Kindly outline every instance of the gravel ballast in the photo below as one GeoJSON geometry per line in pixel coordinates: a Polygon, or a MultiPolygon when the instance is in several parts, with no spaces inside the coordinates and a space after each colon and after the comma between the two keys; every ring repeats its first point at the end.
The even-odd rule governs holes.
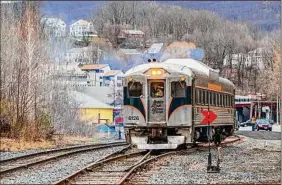
{"type": "MultiPolygon", "coordinates": [[[[207,165],[208,151],[197,152],[192,154],[175,155],[165,158],[159,160],[164,160],[163,165],[156,165],[149,169],[154,171],[153,175],[148,180],[147,184],[215,184],[219,183],[223,184],[254,183],[262,183],[266,184],[275,183],[280,183],[281,161],[280,156],[281,144],[281,140],[260,140],[248,138],[245,138],[245,142],[229,147],[223,148],[223,160],[220,166],[222,171],[219,173],[207,173],[207,165]]],[[[212,148],[212,154],[213,158],[212,163],[216,166],[216,151],[212,148]]]]}
{"type": "MultiPolygon", "coordinates": [[[[65,145],[58,147],[49,148],[45,149],[33,149],[17,151],[9,152],[0,152],[0,160],[3,160],[12,158],[26,155],[41,152],[56,149],[68,147],[75,146],[81,146],[86,144],[76,144],[74,145],[65,145]]],[[[126,140],[119,140],[115,138],[104,138],[102,139],[101,139],[96,142],[86,143],[87,144],[103,144],[115,142],[123,142],[126,140]]]]}
{"type": "Polygon", "coordinates": [[[124,146],[115,147],[86,152],[83,154],[78,154],[72,155],[66,158],[56,161],[48,162],[48,163],[32,167],[28,169],[19,171],[12,174],[1,179],[1,184],[49,184],[59,180],[69,175],[82,168],[88,164],[95,161],[100,159],[105,156],[116,151],[121,150],[124,146]]]}

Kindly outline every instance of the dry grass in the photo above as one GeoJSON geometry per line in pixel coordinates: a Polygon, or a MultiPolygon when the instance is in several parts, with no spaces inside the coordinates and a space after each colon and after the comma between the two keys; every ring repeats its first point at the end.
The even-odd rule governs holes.
{"type": "Polygon", "coordinates": [[[16,151],[29,149],[42,148],[51,148],[53,146],[51,142],[50,141],[46,141],[28,142],[28,141],[12,139],[1,137],[0,140],[0,151],[16,151]]]}
{"type": "Polygon", "coordinates": [[[31,149],[43,149],[56,147],[68,145],[81,144],[91,143],[98,142],[100,137],[104,137],[106,135],[104,134],[98,134],[96,138],[80,137],[70,136],[66,136],[58,135],[54,136],[52,141],[47,141],[43,140],[41,141],[33,142],[22,140],[11,139],[3,137],[0,137],[0,151],[17,151],[31,149]]]}

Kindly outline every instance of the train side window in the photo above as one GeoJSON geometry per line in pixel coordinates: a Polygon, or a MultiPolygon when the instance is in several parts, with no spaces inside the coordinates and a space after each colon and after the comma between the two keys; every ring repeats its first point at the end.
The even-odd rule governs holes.
{"type": "Polygon", "coordinates": [[[204,105],[205,105],[205,91],[203,90],[201,90],[201,104],[204,105]]]}
{"type": "Polygon", "coordinates": [[[208,96],[208,91],[205,91],[205,105],[208,105],[208,99],[209,101],[208,96]]]}
{"type": "Polygon", "coordinates": [[[224,105],[226,108],[227,104],[227,95],[224,95],[224,105]]]}
{"type": "Polygon", "coordinates": [[[199,89],[196,89],[196,104],[199,104],[200,94],[199,89]]]}
{"type": "Polygon", "coordinates": [[[226,97],[226,106],[229,107],[230,105],[229,104],[229,99],[230,101],[229,96],[228,94],[226,97]]]}
{"type": "Polygon", "coordinates": [[[216,93],[214,92],[212,92],[213,100],[212,104],[213,106],[216,105],[216,93]]]}
{"type": "Polygon", "coordinates": [[[209,105],[213,104],[212,103],[212,92],[209,91],[208,93],[209,97],[209,105]]]}
{"type": "Polygon", "coordinates": [[[177,82],[172,82],[171,85],[171,96],[174,97],[186,97],[186,82],[184,81],[185,82],[175,81],[177,82]]]}
{"type": "Polygon", "coordinates": [[[130,97],[140,97],[142,94],[143,89],[143,85],[139,82],[129,82],[128,85],[128,93],[130,97]]]}
{"type": "Polygon", "coordinates": [[[224,106],[224,94],[221,95],[222,102],[222,106],[224,106]]]}
{"type": "Polygon", "coordinates": [[[233,97],[234,96],[230,95],[230,106],[233,107],[233,100],[232,102],[233,97]]]}
{"type": "Polygon", "coordinates": [[[203,103],[202,102],[202,92],[199,88],[198,92],[199,90],[199,104],[203,103]]]}
{"type": "Polygon", "coordinates": [[[151,85],[150,89],[151,91],[151,97],[156,98],[160,98],[164,96],[164,83],[162,82],[152,82],[151,85]]]}

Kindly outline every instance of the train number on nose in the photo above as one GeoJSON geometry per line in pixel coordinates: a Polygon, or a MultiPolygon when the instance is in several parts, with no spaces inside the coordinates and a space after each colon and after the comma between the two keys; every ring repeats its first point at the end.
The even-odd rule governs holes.
{"type": "Polygon", "coordinates": [[[139,120],[139,116],[130,116],[129,115],[128,120],[139,120]]]}

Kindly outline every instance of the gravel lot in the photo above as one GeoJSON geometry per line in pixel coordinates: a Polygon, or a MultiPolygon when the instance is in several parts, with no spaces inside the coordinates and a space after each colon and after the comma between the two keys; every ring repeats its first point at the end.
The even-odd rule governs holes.
{"type": "Polygon", "coordinates": [[[121,147],[116,147],[105,149],[101,149],[94,151],[86,152],[83,154],[77,154],[67,158],[61,159],[55,162],[50,162],[39,166],[35,166],[28,169],[24,171],[20,171],[13,173],[9,176],[6,176],[0,180],[1,184],[49,184],[53,182],[57,181],[64,177],[69,175],[78,170],[82,168],[86,165],[99,159],[107,155],[125,147],[123,146],[121,147]]]}
{"type": "MultiPolygon", "coordinates": [[[[223,148],[223,161],[221,165],[221,172],[216,174],[210,174],[206,173],[208,152],[199,152],[188,155],[177,155],[168,157],[161,159],[163,164],[156,164],[148,168],[149,172],[146,173],[152,174],[147,183],[150,184],[208,184],[206,183],[215,184],[217,183],[226,184],[262,183],[267,184],[275,183],[280,185],[281,160],[280,156],[281,144],[281,140],[260,140],[249,138],[245,138],[246,142],[241,143],[231,147],[223,148]],[[150,171],[154,171],[154,173],[150,172],[150,171]]],[[[216,165],[216,161],[215,150],[212,150],[213,160],[212,159],[213,165],[216,165]]],[[[142,175],[143,172],[137,176],[142,175]]]]}

